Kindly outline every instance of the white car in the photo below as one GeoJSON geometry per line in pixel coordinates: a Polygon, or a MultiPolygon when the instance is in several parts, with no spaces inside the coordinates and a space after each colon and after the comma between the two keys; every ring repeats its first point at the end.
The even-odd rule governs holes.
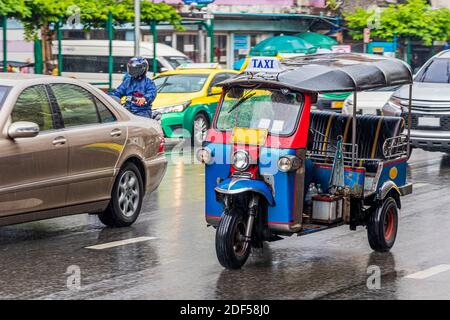
{"type": "MultiPolygon", "coordinates": [[[[399,87],[386,87],[388,88],[374,89],[365,91],[357,93],[357,111],[361,114],[367,114],[380,115],[383,107],[388,101],[392,95],[399,87]]],[[[342,114],[352,114],[353,106],[353,93],[345,101],[342,110],[342,114]]]]}

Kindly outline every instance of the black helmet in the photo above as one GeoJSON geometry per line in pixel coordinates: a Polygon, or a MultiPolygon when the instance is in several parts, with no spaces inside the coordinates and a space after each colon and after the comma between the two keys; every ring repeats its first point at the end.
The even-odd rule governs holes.
{"type": "Polygon", "coordinates": [[[130,59],[127,65],[127,70],[129,75],[133,78],[140,78],[146,75],[147,72],[149,67],[148,61],[145,58],[141,57],[135,57],[130,59]]]}

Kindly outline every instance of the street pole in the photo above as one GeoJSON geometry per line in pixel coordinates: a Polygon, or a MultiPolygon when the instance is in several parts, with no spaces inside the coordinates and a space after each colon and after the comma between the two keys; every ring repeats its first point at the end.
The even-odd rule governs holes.
{"type": "Polygon", "coordinates": [[[153,41],[153,54],[152,67],[153,75],[155,76],[157,72],[157,58],[156,60],[157,54],[156,50],[157,46],[157,31],[156,27],[157,25],[156,20],[151,20],[151,29],[153,41]]]}
{"type": "Polygon", "coordinates": [[[140,56],[140,41],[141,37],[140,32],[140,0],[134,0],[134,11],[135,15],[134,22],[134,42],[135,40],[134,55],[136,56],[140,56]]]}
{"type": "Polygon", "coordinates": [[[212,13],[208,12],[208,13],[204,15],[204,19],[206,19],[206,23],[204,23],[204,25],[207,31],[207,36],[209,40],[208,42],[209,48],[209,59],[211,63],[213,63],[215,54],[214,51],[214,16],[212,13]]]}
{"type": "Polygon", "coordinates": [[[2,23],[3,41],[3,72],[7,72],[7,17],[4,15],[2,18],[2,23]]]}
{"type": "Polygon", "coordinates": [[[109,79],[108,77],[109,87],[109,91],[113,90],[112,89],[112,83],[113,63],[113,51],[112,53],[113,45],[112,43],[113,39],[113,16],[111,10],[108,14],[107,26],[108,38],[109,55],[108,58],[108,73],[109,79]]]}
{"type": "Polygon", "coordinates": [[[62,24],[63,26],[62,20],[63,19],[59,18],[57,24],[57,32],[58,50],[58,76],[61,76],[62,72],[62,63],[63,65],[62,58],[62,24]]]}

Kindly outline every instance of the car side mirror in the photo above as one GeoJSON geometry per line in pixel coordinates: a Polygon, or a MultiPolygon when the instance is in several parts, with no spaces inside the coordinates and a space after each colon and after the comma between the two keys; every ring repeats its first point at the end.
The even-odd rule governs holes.
{"type": "Polygon", "coordinates": [[[217,87],[213,86],[214,87],[211,87],[209,91],[209,95],[218,95],[222,94],[222,89],[221,87],[217,87]]]}
{"type": "Polygon", "coordinates": [[[40,130],[38,124],[31,122],[23,121],[19,121],[11,124],[8,129],[8,136],[13,139],[20,138],[30,138],[34,137],[38,135],[40,130]]]}

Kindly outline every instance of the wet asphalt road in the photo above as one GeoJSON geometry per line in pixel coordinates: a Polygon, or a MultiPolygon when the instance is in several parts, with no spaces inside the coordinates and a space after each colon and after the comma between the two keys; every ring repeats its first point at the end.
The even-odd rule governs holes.
{"type": "Polygon", "coordinates": [[[203,168],[199,165],[171,164],[159,190],[146,198],[143,212],[135,225],[129,228],[117,229],[104,228],[95,216],[84,215],[67,217],[0,228],[0,298],[5,299],[335,299],[412,299],[425,298],[450,299],[450,271],[432,272],[435,266],[450,265],[450,198],[447,191],[450,184],[450,158],[438,153],[431,153],[415,150],[410,162],[410,178],[415,184],[414,194],[404,198],[396,244],[390,253],[382,254],[373,253],[368,244],[365,229],[360,228],[354,233],[345,226],[302,237],[295,236],[268,245],[264,250],[253,253],[243,270],[225,271],[216,260],[214,245],[214,229],[206,228],[203,216],[204,181],[203,168]],[[92,250],[85,247],[121,240],[133,239],[138,237],[153,237],[146,241],[100,250],[92,250]],[[367,267],[377,265],[381,272],[381,289],[368,289],[366,283],[369,276],[367,267]],[[81,273],[81,289],[68,289],[66,284],[69,276],[66,272],[70,266],[78,266],[81,273]],[[411,279],[406,276],[425,270],[427,276],[422,279],[411,279]]]}

